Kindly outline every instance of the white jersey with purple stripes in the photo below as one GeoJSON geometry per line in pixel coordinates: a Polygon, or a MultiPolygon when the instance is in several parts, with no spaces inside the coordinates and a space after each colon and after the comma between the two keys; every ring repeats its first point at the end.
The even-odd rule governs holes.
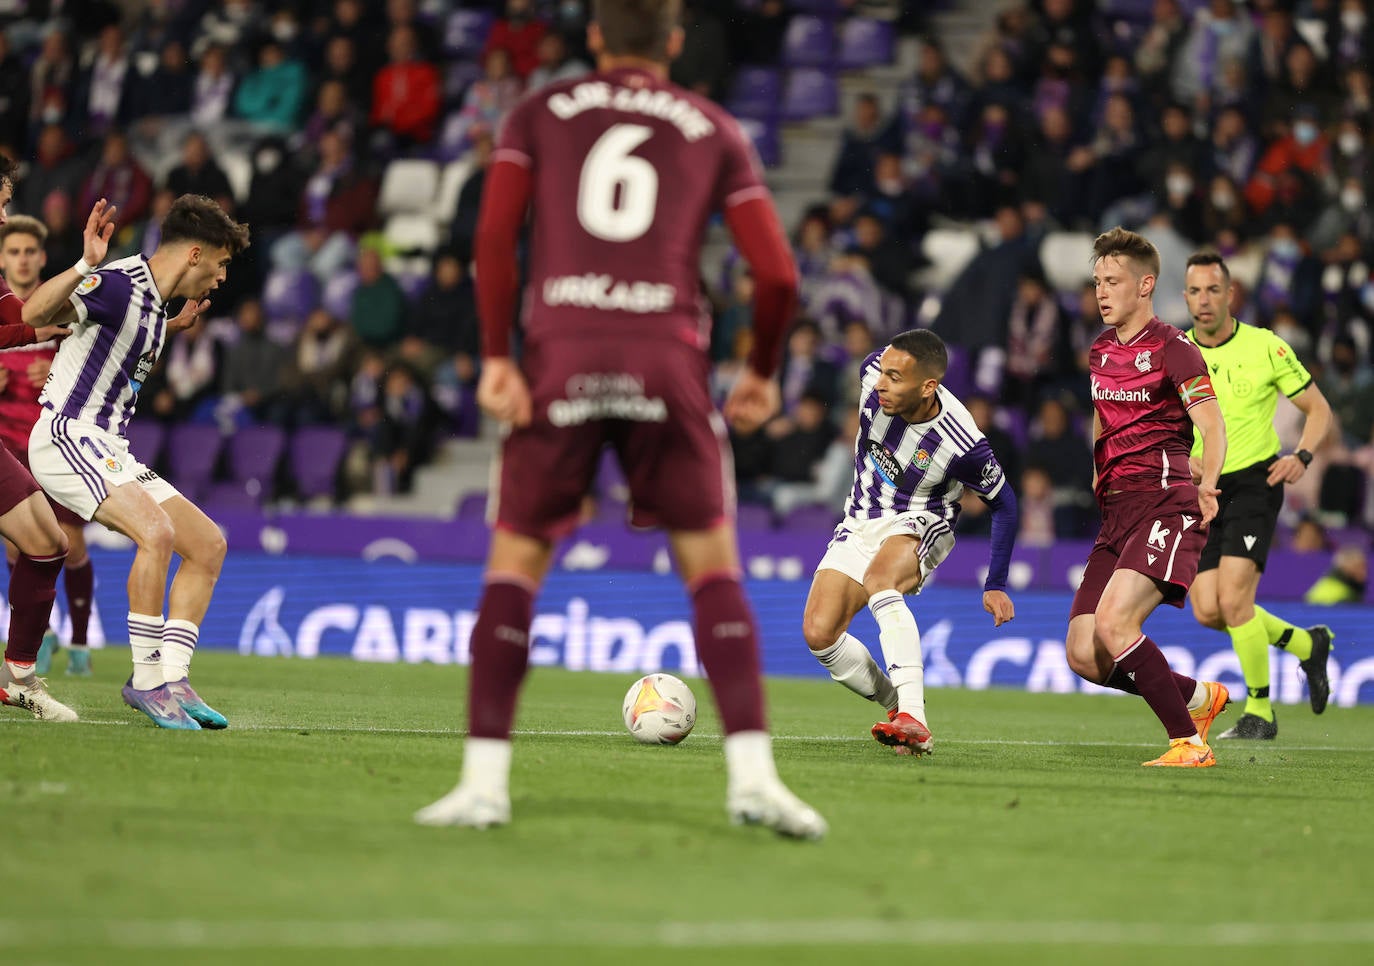
{"type": "Polygon", "coordinates": [[[990,500],[1005,487],[1005,475],[987,440],[964,405],[943,386],[936,387],[941,411],[927,422],[909,423],[901,417],[883,414],[875,387],[880,374],[880,351],[870,355],[863,365],[860,404],[860,427],[856,440],[854,485],[846,505],[846,516],[855,519],[873,519],[917,510],[938,515],[952,527],[959,513],[959,500],[966,486],[990,500]]]}
{"type": "Polygon", "coordinates": [[[137,394],[160,354],[166,335],[166,310],[145,257],[136,255],[111,262],[82,282],[70,298],[78,317],[60,346],[40,398],[40,404],[62,417],[91,424],[121,436],[135,408],[137,394]]]}

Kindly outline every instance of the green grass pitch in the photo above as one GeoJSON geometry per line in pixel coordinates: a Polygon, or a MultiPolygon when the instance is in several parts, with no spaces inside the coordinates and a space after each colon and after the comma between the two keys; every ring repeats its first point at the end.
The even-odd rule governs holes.
{"type": "Polygon", "coordinates": [[[934,690],[929,706],[937,754],[921,760],[899,758],[867,737],[873,708],[827,680],[770,679],[768,686],[779,768],[788,784],[829,818],[832,835],[820,844],[790,842],[726,823],[719,725],[704,682],[692,682],[703,711],[696,732],[679,748],[637,746],[622,729],[619,704],[633,676],[534,670],[521,708],[512,781],[514,824],[486,832],[415,827],[409,815],[452,787],[458,771],[464,668],[262,659],[204,652],[196,660],[198,690],[232,720],[228,732],[164,733],[119,703],[128,652],[96,652],[94,681],[65,679],[59,654],[49,686],[85,718],[72,726],[37,723],[12,708],[0,712],[0,808],[6,839],[0,925],[5,960],[29,964],[238,963],[896,963],[1366,963],[1374,961],[1374,709],[1280,708],[1280,741],[1259,746],[1218,743],[1218,768],[1182,771],[1140,768],[1165,746],[1160,728],[1139,699],[934,690]]]}

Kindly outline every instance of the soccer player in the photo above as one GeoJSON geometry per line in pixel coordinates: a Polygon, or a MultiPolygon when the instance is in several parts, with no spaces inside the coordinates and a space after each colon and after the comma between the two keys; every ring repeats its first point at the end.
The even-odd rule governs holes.
{"type": "Polygon", "coordinates": [[[925,716],[923,662],[919,629],[903,594],[916,592],[952,548],[960,498],[966,486],[988,501],[993,512],[991,557],[982,603],[997,627],[1014,617],[1014,605],[1004,590],[1018,519],[1016,500],[996,456],[964,405],[939,383],[947,368],[947,350],[938,336],[924,329],[900,333],[883,349],[868,356],[861,370],[860,424],[855,451],[855,477],[844,515],[815,573],[803,616],[803,633],[809,647],[834,680],[887,708],[889,718],[874,725],[871,733],[880,742],[908,754],[928,753],[934,744],[925,716]],[[878,624],[886,675],[865,645],[846,632],[855,615],[867,605],[878,624]]]}
{"type": "MultiPolygon", "coordinates": [[[[67,541],[48,501],[30,473],[7,448],[0,444],[0,534],[18,550],[9,582],[10,623],[3,663],[0,667],[0,703],[26,710],[41,720],[78,721],[78,714],[52,696],[35,670],[40,647],[49,623],[57,578],[67,554],[67,541]]],[[[29,345],[54,336],[56,330],[51,328],[38,332],[23,323],[23,301],[0,279],[0,348],[29,345]]],[[[0,227],[7,221],[7,207],[12,197],[16,166],[11,159],[0,155],[0,227]]],[[[93,245],[108,242],[104,219],[105,203],[102,199],[93,212],[84,232],[85,252],[90,253],[93,245]]]]}
{"type": "MultiPolygon", "coordinates": [[[[0,391],[0,439],[27,469],[29,433],[40,412],[39,397],[57,349],[56,339],[13,348],[0,352],[3,387],[0,391]]],[[[87,639],[94,584],[93,569],[84,536],[83,521],[64,505],[48,499],[70,546],[64,566],[64,581],[71,626],[68,675],[90,676],[91,670],[87,639]]],[[[46,264],[46,227],[36,218],[21,215],[12,217],[0,229],[0,267],[13,294],[23,301],[41,285],[41,273],[46,264]]],[[[46,674],[55,637],[45,633],[36,666],[37,674],[46,674]]],[[[11,543],[6,547],[11,568],[17,560],[17,549],[11,543]]]]}
{"type": "Polygon", "coordinates": [[[682,48],[678,0],[599,0],[588,33],[597,73],[540,89],[510,111],[493,154],[475,244],[484,362],[477,398],[488,414],[512,426],[502,448],[484,592],[471,642],[467,741],[458,786],[414,816],[420,824],[483,827],[509,822],[510,735],[517,698],[527,667],[534,598],[550,565],[554,541],[574,527],[604,446],[614,448],[630,486],[632,524],[667,528],[678,569],[692,600],[698,656],[706,670],[726,732],[727,812],[735,823],[761,824],[787,836],[815,839],[827,831],[823,818],[790,792],[777,776],[766,724],[755,620],[742,589],[724,426],[708,395],[708,316],[699,300],[699,250],[709,216],[721,209],[756,279],[753,353],[726,404],[726,416],[751,431],[775,411],[781,337],[796,304],[796,270],[754,155],[738,124],[714,103],[667,82],[668,62],[682,48]],[[528,207],[531,212],[528,279],[522,315],[526,342],[519,365],[511,358],[510,337],[517,292],[516,246],[528,207]]]}
{"type": "MultiPolygon", "coordinates": [[[[1220,254],[1200,251],[1188,259],[1184,294],[1194,323],[1189,333],[1207,365],[1226,424],[1227,452],[1219,482],[1219,510],[1203,549],[1191,596],[1194,615],[1202,625],[1229,633],[1248,688],[1245,711],[1234,726],[1220,735],[1222,739],[1274,739],[1277,734],[1276,716],[1269,696],[1269,645],[1279,646],[1296,655],[1308,682],[1310,704],[1315,714],[1324,712],[1330,693],[1327,664],[1333,638],[1330,627],[1298,628],[1256,605],[1256,594],[1283,501],[1283,484],[1299,481],[1330,430],[1332,414],[1328,402],[1290,346],[1271,331],[1239,322],[1230,315],[1231,275],[1220,254]],[[1279,439],[1273,425],[1279,391],[1289,397],[1306,418],[1294,453],[1279,455],[1279,439]]],[[[1200,439],[1194,446],[1195,464],[1201,448],[1200,439]]]]}
{"type": "Polygon", "coordinates": [[[160,244],[152,256],[134,255],[95,269],[106,253],[105,246],[42,285],[24,306],[24,320],[35,326],[51,320],[71,327],[71,334],[62,341],[40,400],[43,410],[30,435],[29,456],[35,477],[50,495],[85,520],[95,520],[131,539],[137,547],[127,584],[133,672],[122,692],[124,701],[165,729],[226,728],[228,719],[202,701],[189,683],[189,669],[202,622],[225,556],[225,538],[209,517],[130,453],[124,431],[133,413],[140,387],[157,360],[168,333],[190,327],[209,306],[206,296],[224,281],[230,259],[248,245],[247,226],[234,222],[211,198],[184,194],[173,203],[162,223],[160,244]],[[164,621],[167,580],[173,552],[182,558],[172,583],[164,621]],[[180,312],[169,319],[167,302],[181,297],[188,300],[180,312]]]}
{"type": "Polygon", "coordinates": [[[1181,607],[1196,572],[1207,526],[1217,515],[1217,480],[1226,455],[1225,426],[1199,350],[1180,330],[1154,317],[1152,295],[1160,268],[1159,252],[1145,237],[1118,227],[1096,237],[1093,250],[1093,278],[1099,310],[1108,329],[1091,345],[1090,373],[1094,415],[1095,489],[1103,520],[1072,605],[1066,645],[1069,665],[1086,680],[1142,696],[1166,729],[1171,746],[1147,766],[1210,767],[1216,759],[1206,740],[1212,723],[1230,699],[1219,683],[1200,682],[1172,671],[1159,647],[1141,631],[1144,622],[1161,602],[1181,607]],[[1188,460],[1195,425],[1202,438],[1201,483],[1193,483],[1188,460]]]}

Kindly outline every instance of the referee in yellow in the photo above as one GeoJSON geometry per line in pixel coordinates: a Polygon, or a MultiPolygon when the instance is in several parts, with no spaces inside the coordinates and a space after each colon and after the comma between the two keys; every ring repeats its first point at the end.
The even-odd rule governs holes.
{"type": "MultiPolygon", "coordinates": [[[[1247,703],[1241,719],[1221,739],[1274,739],[1278,728],[1270,696],[1269,645],[1279,646],[1298,657],[1307,679],[1311,706],[1316,715],[1325,711],[1330,689],[1326,665],[1334,638],[1329,627],[1298,628],[1256,605],[1257,586],[1268,555],[1283,500],[1283,484],[1299,481],[1327,436],[1332,416],[1329,404],[1290,346],[1269,330],[1242,323],[1230,316],[1231,276],[1221,256],[1213,252],[1197,252],[1187,262],[1184,293],[1194,325],[1188,334],[1201,351],[1226,422],[1228,447],[1220,481],[1219,514],[1213,522],[1190,595],[1195,618],[1204,626],[1228,632],[1247,684],[1247,703]],[[1281,455],[1274,421],[1279,391],[1289,397],[1306,418],[1296,452],[1281,455]]],[[[1195,465],[1201,453],[1201,439],[1194,442],[1193,459],[1195,465]]]]}

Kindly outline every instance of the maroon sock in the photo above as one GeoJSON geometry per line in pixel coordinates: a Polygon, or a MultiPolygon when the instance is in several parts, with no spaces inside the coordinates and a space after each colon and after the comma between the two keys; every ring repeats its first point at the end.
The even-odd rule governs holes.
{"type": "Polygon", "coordinates": [[[471,638],[471,665],[469,679],[469,734],[473,737],[503,739],[509,738],[520,688],[527,669],[529,656],[529,632],[533,617],[533,594],[526,586],[498,579],[486,585],[471,638]]]}
{"type": "Polygon", "coordinates": [[[34,558],[21,553],[14,566],[9,585],[9,600],[11,607],[9,638],[5,653],[5,660],[23,663],[31,663],[36,660],[44,633],[47,629],[56,592],[56,582],[65,558],[65,553],[54,557],[34,558]]]}
{"type": "MultiPolygon", "coordinates": [[[[1134,695],[1140,695],[1141,693],[1133,678],[1118,665],[1114,665],[1112,671],[1102,685],[1134,695]]],[[[1173,670],[1172,675],[1175,683],[1186,704],[1191,701],[1197,685],[1196,680],[1173,670]]]]}
{"type": "Polygon", "coordinates": [[[1142,634],[1138,641],[1117,662],[1117,668],[1131,675],[1139,692],[1164,726],[1171,739],[1189,737],[1197,731],[1166,658],[1154,642],[1142,634]]]}
{"type": "Polygon", "coordinates": [[[698,584],[692,591],[697,655],[708,677],[726,733],[766,730],[765,708],[755,621],[739,581],[732,576],[713,576],[698,584]]]}
{"type": "Polygon", "coordinates": [[[88,556],[85,561],[78,565],[67,565],[64,574],[64,582],[69,616],[71,623],[71,646],[87,646],[87,636],[92,607],[93,591],[93,566],[88,556]]]}

